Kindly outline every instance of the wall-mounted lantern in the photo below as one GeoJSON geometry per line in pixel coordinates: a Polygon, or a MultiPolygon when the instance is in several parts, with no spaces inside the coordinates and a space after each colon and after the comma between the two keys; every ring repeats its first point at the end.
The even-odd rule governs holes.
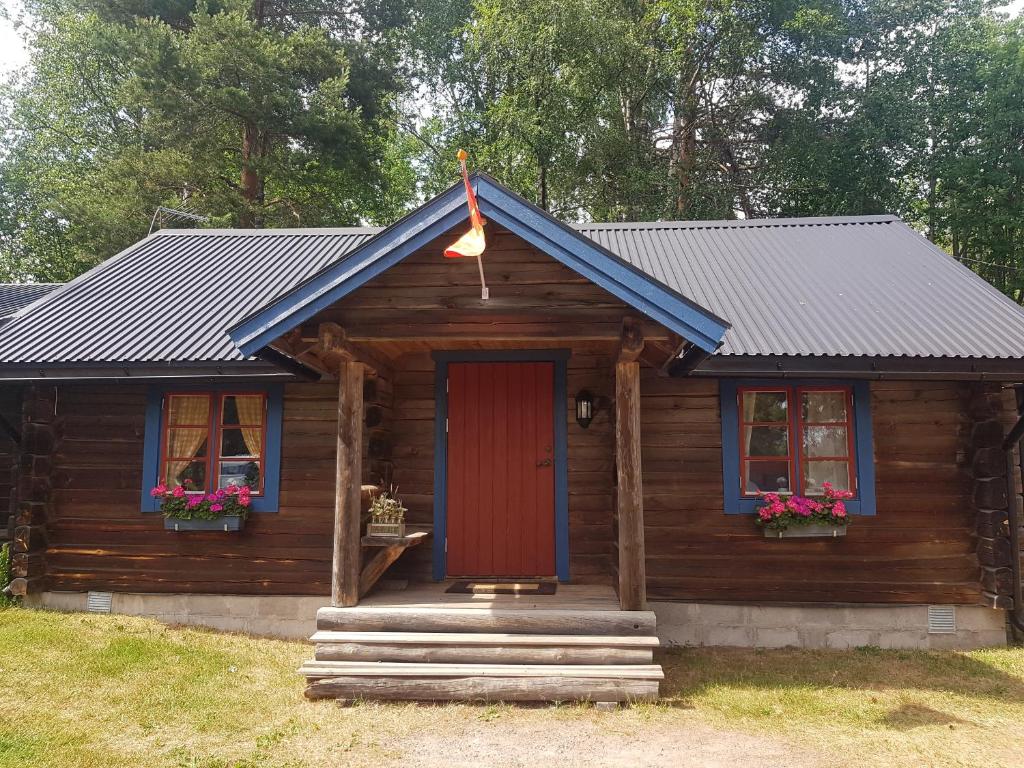
{"type": "Polygon", "coordinates": [[[582,390],[577,393],[575,400],[576,404],[576,421],[582,428],[586,429],[590,424],[593,418],[594,412],[594,400],[592,394],[587,390],[582,390]]]}

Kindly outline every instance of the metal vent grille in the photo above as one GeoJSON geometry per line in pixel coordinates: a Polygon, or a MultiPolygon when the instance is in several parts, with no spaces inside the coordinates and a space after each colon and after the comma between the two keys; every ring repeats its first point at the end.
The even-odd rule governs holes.
{"type": "Polygon", "coordinates": [[[928,634],[950,634],[956,632],[955,610],[955,606],[928,606],[928,634]]]}
{"type": "Polygon", "coordinates": [[[99,592],[89,591],[87,597],[87,611],[98,613],[111,613],[112,603],[112,593],[108,592],[99,592]]]}

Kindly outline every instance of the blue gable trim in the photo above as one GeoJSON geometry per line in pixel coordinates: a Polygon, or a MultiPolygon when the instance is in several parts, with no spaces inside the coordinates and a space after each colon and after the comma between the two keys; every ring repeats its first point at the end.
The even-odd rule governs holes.
{"type": "MultiPolygon", "coordinates": [[[[573,270],[709,353],[717,349],[729,324],[706,309],[675,292],[484,175],[476,174],[474,178],[482,213],[573,270]]],[[[467,218],[463,185],[454,186],[363,244],[347,257],[302,283],[282,298],[236,325],[228,334],[244,355],[252,355],[276,338],[347,295],[467,218]]]]}
{"type": "Polygon", "coordinates": [[[159,513],[159,505],[148,493],[159,481],[163,401],[166,391],[180,392],[189,390],[221,392],[239,390],[252,391],[257,390],[267,392],[267,416],[265,465],[263,469],[264,494],[253,498],[251,508],[252,512],[277,512],[279,504],[281,444],[283,409],[283,383],[274,383],[237,381],[229,384],[177,385],[171,384],[150,386],[147,391],[143,461],[143,486],[141,490],[141,511],[145,513],[159,513]]]}
{"type": "MultiPolygon", "coordinates": [[[[739,421],[737,391],[739,387],[781,385],[786,386],[842,385],[852,387],[854,415],[854,440],[856,459],[857,497],[846,502],[847,509],[853,514],[872,516],[876,514],[875,476],[870,391],[870,382],[862,380],[847,382],[816,380],[769,379],[751,380],[722,379],[719,386],[723,455],[723,486],[724,508],[726,514],[753,514],[760,503],[758,499],[742,496],[740,492],[739,421]]],[[[800,473],[798,459],[794,472],[800,473]]]]}
{"type": "Polygon", "coordinates": [[[439,351],[432,353],[435,369],[434,492],[433,578],[439,581],[446,578],[447,500],[447,393],[448,363],[453,362],[554,362],[553,415],[555,490],[555,535],[556,577],[563,582],[569,581],[569,531],[567,465],[567,363],[571,351],[563,349],[537,350],[453,351],[439,351]]]}

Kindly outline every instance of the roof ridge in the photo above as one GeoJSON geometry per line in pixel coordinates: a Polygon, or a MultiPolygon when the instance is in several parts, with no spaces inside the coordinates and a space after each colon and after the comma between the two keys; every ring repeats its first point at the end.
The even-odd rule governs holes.
{"type": "Polygon", "coordinates": [[[797,217],[723,220],[679,220],[632,222],[593,222],[575,223],[570,226],[581,230],[592,229],[704,229],[727,228],[754,228],[856,225],[890,223],[899,223],[903,220],[892,214],[873,214],[869,215],[835,216],[827,217],[797,217]]]}
{"type": "Polygon", "coordinates": [[[184,235],[193,235],[214,236],[218,235],[249,236],[282,236],[309,235],[313,236],[367,234],[375,234],[381,231],[383,227],[361,226],[351,227],[321,227],[299,228],[222,228],[180,229],[168,228],[155,231],[151,236],[184,235]]]}

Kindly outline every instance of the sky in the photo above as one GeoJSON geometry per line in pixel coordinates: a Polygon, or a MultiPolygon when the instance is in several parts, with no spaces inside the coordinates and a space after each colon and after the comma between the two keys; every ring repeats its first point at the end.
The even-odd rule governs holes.
{"type": "MultiPolygon", "coordinates": [[[[4,73],[22,66],[27,63],[27,54],[21,38],[21,33],[15,29],[13,22],[8,16],[17,17],[21,10],[20,0],[0,0],[0,6],[7,12],[0,15],[0,74],[4,73]]],[[[1024,11],[1024,0],[1013,0],[1003,9],[1009,11],[1015,15],[1024,11]]]]}

